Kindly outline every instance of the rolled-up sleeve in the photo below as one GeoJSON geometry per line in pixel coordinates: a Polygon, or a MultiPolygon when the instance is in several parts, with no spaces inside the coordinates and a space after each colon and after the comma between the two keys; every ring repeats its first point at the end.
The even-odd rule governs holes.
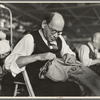
{"type": "Polygon", "coordinates": [[[79,48],[78,52],[80,61],[84,64],[82,65],[89,67],[91,63],[92,60],[89,56],[89,52],[90,52],[89,48],[85,45],[83,45],[79,48]]]}
{"type": "Polygon", "coordinates": [[[33,53],[34,47],[34,40],[31,34],[28,34],[24,36],[18,43],[15,47],[12,52],[5,60],[5,69],[10,70],[12,74],[14,77],[18,74],[25,69],[25,66],[21,68],[19,68],[16,62],[17,58],[20,56],[24,56],[31,55],[32,51],[33,53]]]}
{"type": "Polygon", "coordinates": [[[75,54],[70,48],[67,44],[63,37],[61,35],[60,38],[62,41],[62,45],[61,54],[62,56],[67,53],[75,55],[75,54]]]}

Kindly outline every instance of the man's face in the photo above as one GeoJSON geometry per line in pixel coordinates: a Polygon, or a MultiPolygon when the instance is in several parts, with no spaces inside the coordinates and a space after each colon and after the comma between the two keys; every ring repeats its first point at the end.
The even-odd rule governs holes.
{"type": "Polygon", "coordinates": [[[100,34],[96,36],[95,39],[94,46],[96,49],[100,49],[100,34]]]}
{"type": "MultiPolygon", "coordinates": [[[[59,21],[59,19],[55,19],[54,17],[51,21],[50,23],[45,25],[45,27],[44,27],[44,34],[47,40],[47,41],[52,42],[52,41],[55,41],[59,37],[59,35],[61,35],[62,34],[63,28],[64,27],[64,23],[62,21],[59,21]]],[[[61,20],[62,20],[62,19],[61,20]]]]}

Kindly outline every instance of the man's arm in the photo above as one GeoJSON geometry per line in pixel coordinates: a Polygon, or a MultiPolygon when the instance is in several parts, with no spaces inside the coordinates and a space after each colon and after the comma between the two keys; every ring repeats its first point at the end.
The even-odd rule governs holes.
{"type": "Polygon", "coordinates": [[[11,73],[15,76],[19,73],[25,69],[23,68],[19,68],[16,62],[17,58],[21,56],[27,56],[31,55],[32,52],[34,47],[33,42],[34,44],[34,40],[31,34],[28,34],[24,36],[17,44],[10,55],[5,59],[5,67],[6,69],[11,71],[11,73]]]}
{"type": "Polygon", "coordinates": [[[41,54],[31,55],[31,54],[34,50],[34,39],[31,34],[27,34],[29,35],[24,36],[18,43],[11,54],[6,58],[5,63],[5,68],[11,71],[14,76],[16,76],[16,74],[17,74],[24,70],[24,67],[28,64],[34,62],[38,60],[50,60],[56,58],[55,54],[49,52],[47,53],[41,54]]]}
{"type": "Polygon", "coordinates": [[[56,55],[52,53],[48,52],[49,53],[37,54],[36,54],[28,56],[20,56],[16,61],[17,64],[19,68],[23,68],[22,67],[27,65],[28,64],[29,64],[38,60],[44,61],[45,60],[51,60],[56,58],[56,55]]]}
{"type": "Polygon", "coordinates": [[[67,63],[75,63],[76,61],[76,55],[75,54],[66,43],[66,42],[62,36],[60,36],[60,38],[62,41],[62,45],[61,54],[66,64],[67,63]]]}
{"type": "Polygon", "coordinates": [[[84,66],[88,66],[88,67],[92,65],[99,64],[100,64],[100,59],[94,59],[94,60],[89,57],[89,52],[90,52],[89,48],[85,45],[83,45],[79,48],[78,52],[79,58],[81,62],[82,62],[84,66]]]}

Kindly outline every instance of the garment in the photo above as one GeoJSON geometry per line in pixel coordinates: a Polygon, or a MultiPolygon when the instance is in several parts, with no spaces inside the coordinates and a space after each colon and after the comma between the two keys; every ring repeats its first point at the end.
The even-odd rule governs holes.
{"type": "MultiPolygon", "coordinates": [[[[71,51],[68,45],[64,43],[66,42],[64,40],[61,35],[57,40],[56,45],[57,43],[58,48],[57,50],[53,50],[48,47],[47,42],[43,36],[41,32],[43,31],[39,31],[40,33],[40,34],[37,32],[33,32],[33,36],[32,34],[27,34],[17,45],[13,51],[10,56],[8,56],[5,62],[6,68],[7,69],[9,69],[12,73],[13,76],[17,76],[15,78],[19,80],[18,77],[19,76],[21,75],[17,73],[19,73],[23,70],[24,70],[25,67],[21,69],[19,69],[15,61],[16,61],[16,60],[19,56],[23,56],[27,55],[43,53],[47,52],[51,52],[55,53],[57,57],[60,57],[60,53],[62,57],[65,53],[68,53],[76,55],[71,51]],[[33,38],[34,36],[34,40],[33,38]]],[[[34,90],[36,96],[55,96],[59,95],[64,96],[71,96],[71,95],[73,96],[78,95],[76,96],[80,95],[80,90],[79,86],[76,83],[72,82],[55,82],[49,79],[44,79],[46,80],[39,79],[39,71],[42,66],[47,62],[45,61],[36,61],[36,62],[29,64],[26,66],[26,70],[28,74],[30,81],[34,90]],[[72,88],[73,87],[75,88],[72,88]]],[[[4,80],[7,78],[3,79],[4,80]]],[[[15,80],[14,78],[13,81],[15,80]]],[[[4,83],[3,86],[4,87],[4,83]]],[[[6,89],[2,89],[4,90],[6,89]]]]}
{"type": "Polygon", "coordinates": [[[68,73],[73,66],[78,67],[79,67],[79,66],[81,63],[77,61],[75,64],[68,64],[70,63],[65,64],[63,59],[61,58],[56,58],[56,59],[49,61],[46,63],[45,64],[40,70],[39,76],[41,79],[45,79],[47,77],[56,82],[60,81],[64,81],[69,80],[69,78],[68,73]]]}
{"type": "Polygon", "coordinates": [[[79,84],[84,88],[84,94],[85,92],[87,96],[100,96],[100,77],[96,74],[89,68],[84,66],[80,66],[82,67],[77,67],[76,70],[73,70],[73,66],[68,73],[70,74],[68,74],[69,78],[70,79],[71,79],[75,81],[79,84]]]}
{"type": "Polygon", "coordinates": [[[100,96],[100,77],[93,72],[90,68],[83,66],[78,60],[76,63],[72,64],[68,63],[70,64],[65,64],[63,60],[64,59],[55,58],[57,59],[51,60],[53,61],[49,61],[45,64],[46,65],[42,67],[40,71],[40,77],[43,78],[49,78],[54,81],[56,82],[61,81],[71,80],[76,82],[80,85],[82,86],[85,91],[83,92],[87,93],[88,96],[100,96]],[[47,71],[45,70],[46,68],[47,70],[47,71]]]}
{"type": "Polygon", "coordinates": [[[98,54],[97,50],[94,49],[92,44],[89,42],[88,44],[84,45],[81,46],[78,51],[78,55],[80,60],[83,64],[84,65],[88,67],[93,70],[96,74],[100,76],[100,64],[91,65],[90,67],[90,65],[92,60],[97,59],[97,57],[100,57],[96,55],[98,55],[98,54]]]}

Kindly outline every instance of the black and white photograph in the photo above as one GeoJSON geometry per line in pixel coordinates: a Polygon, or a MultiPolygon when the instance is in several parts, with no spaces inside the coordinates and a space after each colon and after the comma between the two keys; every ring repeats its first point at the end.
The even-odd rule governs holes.
{"type": "Polygon", "coordinates": [[[88,97],[100,97],[100,2],[81,2],[77,1],[71,2],[65,2],[61,1],[57,2],[49,1],[50,2],[44,1],[31,2],[11,1],[12,2],[4,1],[0,1],[0,97],[12,97],[16,98],[19,97],[33,97],[31,98],[40,97],[52,97],[61,99],[65,97],[65,98],[72,97],[78,98],[83,97],[83,98],[88,97]]]}

